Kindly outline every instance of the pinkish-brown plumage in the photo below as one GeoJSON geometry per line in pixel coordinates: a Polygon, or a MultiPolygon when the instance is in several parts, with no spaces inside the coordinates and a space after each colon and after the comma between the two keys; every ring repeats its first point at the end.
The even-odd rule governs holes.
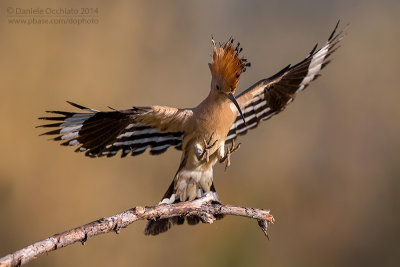
{"type": "MultiPolygon", "coordinates": [[[[135,107],[125,110],[97,111],[69,102],[69,103],[85,112],[79,113],[60,111],[49,111],[57,116],[39,118],[57,122],[39,126],[57,128],[43,134],[48,135],[57,135],[54,139],[67,146],[79,146],[76,151],[83,152],[89,157],[114,156],[120,151],[122,157],[129,154],[133,156],[138,155],[149,149],[151,154],[161,154],[171,146],[183,151],[180,166],[170,186],[162,199],[161,203],[174,203],[195,199],[207,193],[211,193],[215,201],[219,201],[213,182],[213,166],[218,162],[226,161],[228,166],[230,162],[230,155],[239,148],[233,145],[227,150],[226,145],[255,127],[262,121],[266,120],[282,111],[294,98],[297,93],[303,90],[320,75],[319,71],[329,63],[328,57],[337,49],[337,45],[344,35],[343,31],[335,35],[337,25],[323,47],[316,51],[316,46],[306,58],[293,66],[288,66],[269,78],[261,80],[234,98],[233,94],[237,87],[240,76],[250,64],[239,56],[241,49],[239,43],[235,46],[232,38],[217,49],[214,41],[212,61],[209,65],[212,75],[210,93],[197,107],[185,109],[172,108],[163,106],[135,107]]],[[[201,218],[194,216],[150,220],[145,229],[145,234],[154,235],[167,231],[173,224],[182,224],[186,219],[189,224],[197,224],[201,218]]]]}

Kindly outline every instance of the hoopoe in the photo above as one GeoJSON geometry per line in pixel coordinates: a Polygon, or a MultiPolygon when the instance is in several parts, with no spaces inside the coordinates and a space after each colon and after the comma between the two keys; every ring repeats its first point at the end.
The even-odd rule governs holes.
{"type": "MultiPolygon", "coordinates": [[[[235,97],[235,92],[240,76],[250,64],[246,59],[240,56],[242,49],[239,43],[235,44],[232,38],[218,47],[212,38],[213,48],[212,61],[209,65],[212,77],[209,95],[195,108],[180,109],[163,106],[135,107],[125,110],[98,111],[69,102],[73,106],[84,111],[79,113],[60,111],[46,111],[58,115],[38,118],[58,122],[37,126],[56,128],[41,135],[59,135],[52,140],[63,141],[60,145],[79,147],[74,151],[83,152],[90,157],[114,156],[121,150],[121,157],[139,155],[147,149],[154,155],[163,153],[171,146],[183,151],[179,167],[171,184],[159,204],[190,201],[200,197],[207,193],[212,194],[214,201],[220,202],[213,183],[213,166],[218,162],[230,165],[231,154],[239,149],[240,144],[235,146],[234,142],[237,137],[256,127],[260,123],[283,111],[288,104],[293,101],[296,94],[306,88],[311,82],[320,76],[319,72],[330,62],[329,56],[340,46],[336,46],[344,36],[344,30],[335,35],[339,21],[324,46],[318,50],[316,45],[305,59],[293,66],[289,65],[269,78],[261,80],[235,97]]],[[[201,221],[199,217],[189,216],[185,218],[179,217],[164,219],[148,220],[144,234],[155,235],[166,231],[174,224],[182,224],[186,219],[189,224],[196,224],[201,221]]]]}

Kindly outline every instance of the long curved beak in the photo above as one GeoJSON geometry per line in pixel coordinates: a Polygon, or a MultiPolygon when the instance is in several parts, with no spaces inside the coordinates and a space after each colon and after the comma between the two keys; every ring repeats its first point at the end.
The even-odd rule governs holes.
{"type": "Polygon", "coordinates": [[[232,93],[229,93],[227,96],[234,104],[238,110],[243,120],[245,125],[246,125],[246,122],[243,114],[238,103],[237,103],[236,99],[232,93]]]}

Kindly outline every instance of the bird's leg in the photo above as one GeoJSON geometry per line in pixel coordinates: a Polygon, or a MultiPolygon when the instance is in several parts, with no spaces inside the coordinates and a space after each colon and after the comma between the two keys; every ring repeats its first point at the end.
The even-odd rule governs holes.
{"type": "Polygon", "coordinates": [[[205,158],[206,162],[209,162],[210,150],[211,148],[215,146],[215,145],[218,140],[216,140],[212,143],[211,144],[214,133],[212,133],[207,143],[206,139],[203,139],[204,147],[199,159],[200,159],[202,162],[205,158]]]}
{"type": "Polygon", "coordinates": [[[228,167],[229,167],[231,162],[230,159],[231,154],[236,151],[240,148],[241,143],[240,143],[235,146],[235,142],[233,138],[232,140],[232,143],[230,148],[228,148],[226,153],[225,156],[220,159],[219,162],[222,163],[226,160],[227,162],[226,161],[225,172],[228,167]]]}

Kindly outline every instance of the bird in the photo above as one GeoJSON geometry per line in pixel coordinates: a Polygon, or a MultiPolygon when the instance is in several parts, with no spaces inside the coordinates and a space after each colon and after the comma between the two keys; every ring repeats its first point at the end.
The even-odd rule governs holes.
{"type": "MultiPolygon", "coordinates": [[[[235,144],[236,138],[255,128],[262,122],[281,112],[294,100],[295,96],[320,76],[320,71],[331,61],[330,56],[340,47],[339,43],[345,35],[345,29],[336,34],[340,20],[338,21],[328,39],[320,49],[317,43],[303,60],[294,65],[288,65],[270,77],[260,80],[236,96],[235,94],[240,77],[251,64],[243,57],[241,44],[230,37],[227,42],[216,44],[212,36],[212,61],[208,64],[211,74],[211,84],[209,94],[200,104],[193,108],[176,108],[164,106],[134,106],[130,109],[118,110],[112,108],[108,111],[99,111],[66,101],[81,112],[45,111],[51,115],[38,119],[51,121],[37,127],[52,129],[40,135],[53,135],[52,140],[61,141],[62,146],[76,146],[76,152],[81,152],[90,157],[111,157],[120,153],[122,157],[139,155],[148,149],[151,155],[161,154],[171,146],[182,152],[179,167],[171,183],[159,204],[170,204],[194,200],[211,193],[213,202],[221,203],[213,182],[213,167],[218,163],[224,163],[226,169],[231,163],[231,155],[239,149],[241,144],[235,144]]],[[[196,216],[177,217],[168,218],[156,218],[147,222],[144,232],[147,235],[156,235],[167,231],[175,224],[183,224],[186,220],[191,226],[199,223],[202,219],[196,216]]],[[[221,219],[223,215],[218,215],[215,219],[221,219]]]]}

